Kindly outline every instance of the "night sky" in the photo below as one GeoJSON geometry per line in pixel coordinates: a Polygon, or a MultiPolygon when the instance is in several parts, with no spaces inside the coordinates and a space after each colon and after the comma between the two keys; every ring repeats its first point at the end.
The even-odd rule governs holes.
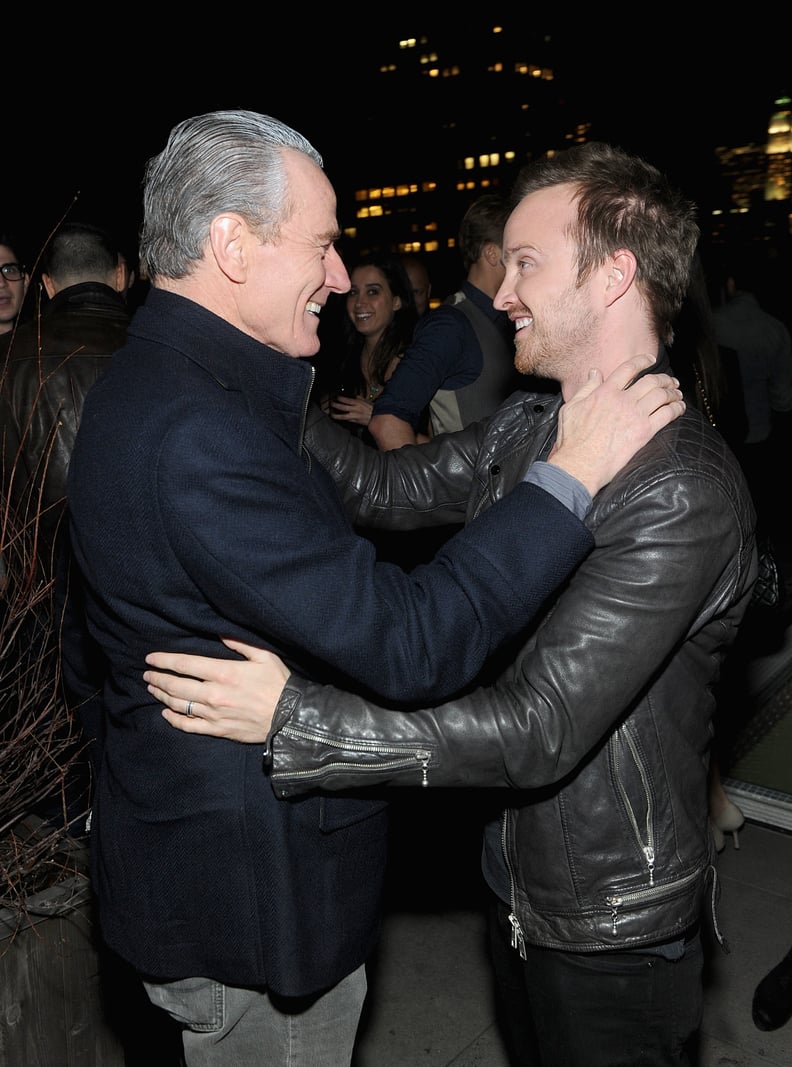
{"type": "MultiPolygon", "coordinates": [[[[0,227],[43,238],[77,200],[85,215],[96,205],[136,226],[144,161],[161,149],[172,126],[187,115],[223,107],[244,107],[269,113],[302,130],[323,154],[329,178],[340,183],[349,153],[364,156],[369,138],[412,137],[415,101],[402,114],[382,108],[373,71],[383,43],[412,30],[418,22],[400,13],[393,30],[384,25],[385,12],[338,6],[329,14],[295,16],[293,31],[273,35],[239,19],[232,25],[218,21],[203,28],[192,24],[185,40],[167,36],[147,13],[145,26],[116,28],[99,45],[72,23],[51,28],[50,41],[37,41],[18,73],[25,92],[9,93],[6,79],[0,123],[6,148],[0,181],[0,227]]],[[[771,27],[718,27],[706,41],[707,31],[679,27],[633,34],[601,26],[582,28],[569,47],[567,76],[596,119],[595,135],[645,155],[696,194],[696,177],[715,145],[762,141],[774,98],[792,90],[788,37],[771,27]]]]}

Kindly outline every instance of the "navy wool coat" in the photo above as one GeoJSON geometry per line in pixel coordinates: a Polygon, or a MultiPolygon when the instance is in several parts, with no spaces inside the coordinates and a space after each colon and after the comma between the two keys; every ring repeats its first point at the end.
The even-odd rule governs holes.
{"type": "Polygon", "coordinates": [[[103,698],[106,732],[93,809],[91,857],[101,928],[106,943],[141,972],[160,980],[203,975],[233,985],[264,985],[284,996],[303,996],[330,987],[365,961],[377,939],[385,856],[386,807],[379,797],[314,795],[293,801],[276,800],[263,759],[264,746],[186,734],[169,727],[142,682],[147,651],[166,650],[232,656],[218,640],[226,635],[271,648],[302,674],[393,702],[436,701],[471,681],[494,649],[525,625],[554,585],[591,547],[584,526],[545,491],[523,484],[443,548],[435,562],[410,574],[376,559],[371,543],[355,534],[328,474],[302,447],[302,429],[314,372],[307,362],[276,352],[184,297],[153,288],[129,325],[127,342],[87,397],[70,467],[68,495],[73,553],[85,583],[87,624],[108,662],[103,698]]]}

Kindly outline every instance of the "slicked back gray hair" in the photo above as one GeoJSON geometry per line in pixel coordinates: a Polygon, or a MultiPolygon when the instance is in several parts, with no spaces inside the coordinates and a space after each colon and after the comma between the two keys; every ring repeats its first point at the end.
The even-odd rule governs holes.
{"type": "Polygon", "coordinates": [[[176,279],[188,276],[205,251],[211,220],[227,210],[240,214],[263,241],[276,240],[282,223],[290,217],[290,207],[283,161],[283,148],[302,152],[322,168],[322,158],[304,136],[272,117],[244,110],[223,110],[188,118],[174,127],[162,152],[148,161],[144,177],[143,220],[139,248],[142,269],[151,280],[159,276],[176,279]]]}

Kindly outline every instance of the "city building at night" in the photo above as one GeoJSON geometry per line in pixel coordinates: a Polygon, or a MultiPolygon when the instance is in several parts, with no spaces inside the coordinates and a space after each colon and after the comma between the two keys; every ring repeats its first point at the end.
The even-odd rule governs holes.
{"type": "MultiPolygon", "coordinates": [[[[471,200],[486,192],[508,193],[521,167],[536,156],[601,136],[585,94],[575,83],[571,55],[550,35],[529,32],[507,33],[495,23],[488,31],[449,36],[441,30],[392,39],[366,80],[367,94],[376,100],[376,113],[387,118],[385,129],[369,121],[370,131],[360,130],[361,150],[355,154],[353,181],[339,184],[339,212],[349,255],[380,249],[422,255],[434,280],[435,303],[460,281],[461,265],[455,247],[458,224],[471,200]]],[[[792,204],[792,136],[790,100],[787,96],[768,103],[768,130],[766,143],[720,147],[712,151],[712,189],[702,207],[701,227],[705,241],[745,240],[789,242],[792,204]]]]}

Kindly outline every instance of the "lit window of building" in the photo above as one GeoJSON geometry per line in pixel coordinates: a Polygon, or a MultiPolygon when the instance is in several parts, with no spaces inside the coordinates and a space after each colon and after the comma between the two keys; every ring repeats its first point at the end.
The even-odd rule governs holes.
{"type": "MultiPolygon", "coordinates": [[[[339,212],[359,219],[355,239],[361,248],[406,249],[415,246],[425,252],[424,239],[430,232],[437,252],[434,265],[439,288],[445,284],[445,274],[458,270],[455,236],[459,221],[470,200],[484,191],[508,192],[524,162],[590,140],[592,128],[588,105],[570,95],[565,66],[554,67],[560,39],[528,31],[516,34],[500,26],[489,26],[475,41],[460,35],[421,33],[393,40],[389,53],[372,65],[382,71],[382,108],[398,110],[403,101],[410,101],[413,137],[374,144],[371,154],[350,147],[352,181],[345,192],[339,186],[339,212]]],[[[702,205],[712,212],[712,231],[726,238],[733,232],[764,240],[792,206],[792,101],[776,99],[764,144],[719,149],[712,160],[716,189],[702,205]]]]}
{"type": "Polygon", "coordinates": [[[764,189],[764,197],[766,201],[780,201],[792,198],[792,111],[790,107],[792,101],[788,96],[775,100],[775,110],[771,117],[768,129],[768,139],[766,147],[767,165],[767,176],[764,189]]]}

